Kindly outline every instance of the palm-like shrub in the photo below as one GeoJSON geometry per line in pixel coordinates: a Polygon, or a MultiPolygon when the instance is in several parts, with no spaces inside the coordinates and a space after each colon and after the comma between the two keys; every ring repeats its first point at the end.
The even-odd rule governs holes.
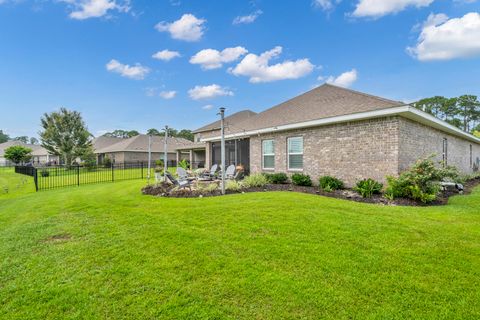
{"type": "Polygon", "coordinates": [[[365,198],[370,198],[374,195],[372,194],[380,194],[382,189],[384,185],[372,179],[364,179],[359,181],[358,181],[354,189],[356,191],[365,198]]]}
{"type": "Polygon", "coordinates": [[[254,174],[247,176],[243,181],[243,185],[248,188],[263,187],[267,184],[268,184],[268,181],[266,177],[262,174],[254,174]]]}
{"type": "Polygon", "coordinates": [[[321,189],[328,192],[336,190],[343,189],[344,187],[344,183],[340,179],[330,176],[324,176],[319,178],[319,185],[321,189]]]}

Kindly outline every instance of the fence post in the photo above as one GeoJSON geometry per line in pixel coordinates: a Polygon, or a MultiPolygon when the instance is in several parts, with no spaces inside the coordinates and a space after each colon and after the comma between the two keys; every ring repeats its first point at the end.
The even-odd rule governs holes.
{"type": "Polygon", "coordinates": [[[112,161],[111,168],[112,182],[114,182],[114,165],[112,161]]]}
{"type": "Polygon", "coordinates": [[[34,180],[36,192],[38,192],[39,188],[38,187],[38,179],[37,170],[36,168],[32,169],[34,170],[34,180]]]}
{"type": "Polygon", "coordinates": [[[141,163],[141,177],[142,181],[144,177],[143,172],[143,170],[144,166],[142,161],[141,163]]]}
{"type": "Polygon", "coordinates": [[[80,172],[79,168],[80,166],[78,163],[77,166],[77,186],[80,186],[80,172]]]}

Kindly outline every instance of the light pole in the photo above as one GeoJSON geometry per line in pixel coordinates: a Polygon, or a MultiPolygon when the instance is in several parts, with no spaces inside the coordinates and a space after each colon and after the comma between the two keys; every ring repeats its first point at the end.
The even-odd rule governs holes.
{"type": "Polygon", "coordinates": [[[225,172],[226,168],[225,159],[225,135],[224,120],[225,108],[221,106],[219,114],[221,118],[221,167],[222,165],[221,172],[222,178],[221,186],[221,190],[222,194],[225,194],[225,172]]]}
{"type": "Polygon", "coordinates": [[[168,162],[168,153],[167,149],[168,145],[167,138],[168,140],[168,127],[166,124],[164,131],[165,129],[164,144],[164,182],[166,182],[166,175],[168,167],[167,160],[168,162]]]}

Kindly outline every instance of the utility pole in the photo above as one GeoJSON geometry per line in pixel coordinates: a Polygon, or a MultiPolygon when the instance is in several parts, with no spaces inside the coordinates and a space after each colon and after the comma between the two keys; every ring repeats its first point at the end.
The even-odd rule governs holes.
{"type": "Polygon", "coordinates": [[[151,142],[152,136],[150,135],[148,135],[148,170],[147,177],[148,183],[150,183],[151,167],[151,146],[152,140],[151,142]]]}
{"type": "Polygon", "coordinates": [[[221,118],[221,167],[222,165],[221,172],[222,176],[221,189],[222,194],[225,194],[225,173],[226,169],[225,158],[225,134],[224,121],[225,109],[226,108],[222,107],[220,108],[220,112],[219,114],[221,118]]]}
{"type": "Polygon", "coordinates": [[[168,163],[167,165],[168,159],[168,153],[167,149],[168,145],[167,138],[168,140],[168,125],[166,125],[164,131],[165,129],[164,144],[164,182],[166,182],[167,177],[166,175],[168,167],[168,163]]]}

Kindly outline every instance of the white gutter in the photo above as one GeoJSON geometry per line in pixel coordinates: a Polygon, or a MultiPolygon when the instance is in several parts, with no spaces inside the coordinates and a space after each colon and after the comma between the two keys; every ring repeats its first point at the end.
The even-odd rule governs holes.
{"type": "MultiPolygon", "coordinates": [[[[282,125],[255,130],[246,131],[238,133],[224,135],[226,139],[244,138],[246,137],[271,133],[276,132],[307,128],[339,123],[363,120],[388,116],[400,115],[405,117],[455,135],[460,136],[469,140],[480,144],[480,139],[453,126],[448,123],[418,109],[408,105],[403,106],[345,115],[332,117],[290,124],[282,125]]],[[[208,142],[220,140],[220,136],[216,137],[213,137],[201,139],[202,142],[208,142]]]]}

